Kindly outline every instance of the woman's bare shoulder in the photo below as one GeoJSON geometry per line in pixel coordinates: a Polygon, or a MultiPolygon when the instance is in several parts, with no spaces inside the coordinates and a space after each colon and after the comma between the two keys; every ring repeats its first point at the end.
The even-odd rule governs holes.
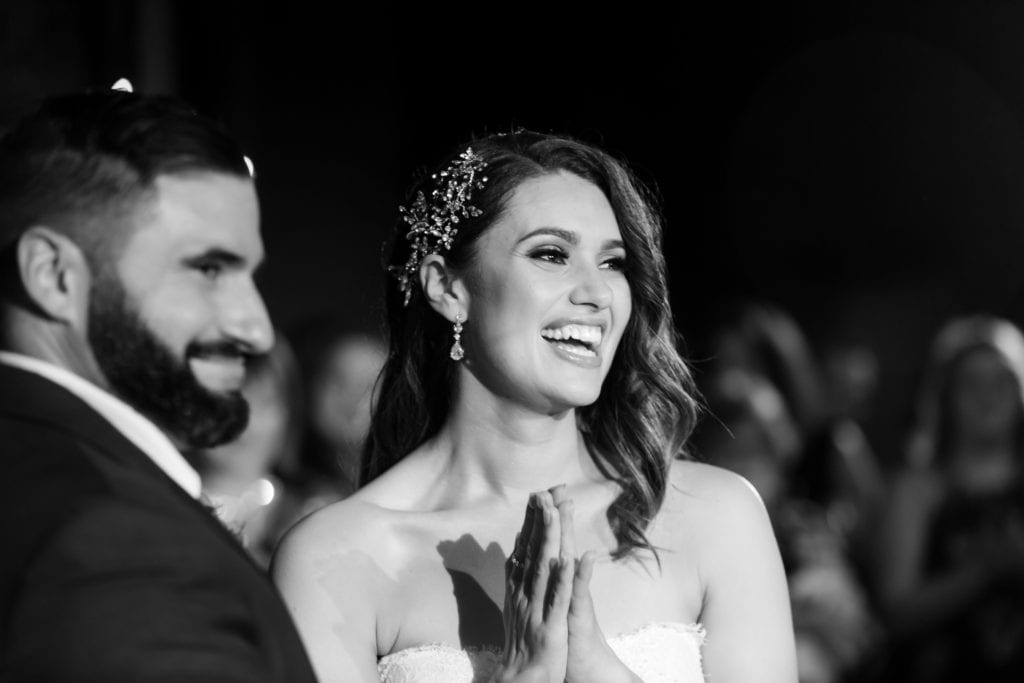
{"type": "Polygon", "coordinates": [[[392,621],[382,620],[381,615],[394,615],[393,620],[401,620],[403,593],[399,580],[405,561],[402,514],[368,501],[357,494],[313,513],[297,524],[280,542],[271,567],[272,575],[295,621],[322,680],[371,680],[375,674],[376,661],[381,649],[396,630],[392,621]]]}
{"type": "Polygon", "coordinates": [[[688,460],[676,460],[670,470],[665,504],[670,510],[695,517],[706,522],[717,519],[723,521],[736,516],[741,517],[752,514],[759,516],[764,515],[764,504],[754,487],[742,476],[717,466],[688,460]]]}
{"type": "Polygon", "coordinates": [[[327,506],[308,516],[294,526],[282,540],[275,556],[275,563],[298,560],[306,563],[329,557],[335,562],[347,558],[351,561],[369,559],[388,570],[400,568],[413,551],[409,541],[423,532],[424,522],[423,508],[416,503],[423,497],[424,482],[430,479],[431,473],[422,463],[422,459],[409,456],[346,499],[327,506]]]}
{"type": "Polygon", "coordinates": [[[311,514],[298,523],[283,537],[276,550],[273,565],[276,574],[284,567],[294,568],[319,564],[329,560],[333,563],[361,562],[371,558],[376,564],[387,563],[388,550],[395,532],[394,512],[354,496],[325,507],[311,514]]]}
{"type": "Polygon", "coordinates": [[[775,545],[774,536],[766,508],[754,487],[743,477],[721,467],[690,461],[676,461],[671,468],[665,499],[659,518],[659,525],[664,531],[667,542],[676,547],[696,549],[703,565],[760,548],[765,552],[771,552],[775,545]]]}
{"type": "Polygon", "coordinates": [[[701,621],[707,630],[708,640],[703,652],[705,667],[709,680],[796,680],[793,636],[785,574],[766,507],[754,487],[743,477],[719,467],[690,461],[680,461],[673,464],[664,507],[674,516],[666,527],[673,530],[677,548],[694,557],[702,591],[701,621]],[[735,658],[738,650],[750,653],[750,658],[735,658]]]}

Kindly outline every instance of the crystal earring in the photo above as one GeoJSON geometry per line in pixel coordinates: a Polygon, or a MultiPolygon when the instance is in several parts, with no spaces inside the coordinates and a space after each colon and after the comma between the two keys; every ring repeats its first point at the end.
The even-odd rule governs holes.
{"type": "Polygon", "coordinates": [[[451,347],[449,355],[453,361],[460,361],[464,356],[464,350],[460,343],[463,326],[462,323],[463,318],[461,313],[456,313],[453,328],[453,335],[454,341],[451,347]]]}

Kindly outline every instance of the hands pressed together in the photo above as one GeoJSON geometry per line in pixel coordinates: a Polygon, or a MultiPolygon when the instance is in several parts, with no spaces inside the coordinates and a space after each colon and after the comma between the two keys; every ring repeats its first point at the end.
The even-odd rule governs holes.
{"type": "Polygon", "coordinates": [[[504,614],[505,644],[503,661],[493,679],[497,683],[546,683],[566,681],[570,683],[605,683],[640,680],[614,655],[598,626],[589,587],[596,557],[595,551],[589,551],[577,558],[573,520],[573,502],[567,498],[563,485],[531,495],[522,527],[505,567],[505,595],[504,614]]]}

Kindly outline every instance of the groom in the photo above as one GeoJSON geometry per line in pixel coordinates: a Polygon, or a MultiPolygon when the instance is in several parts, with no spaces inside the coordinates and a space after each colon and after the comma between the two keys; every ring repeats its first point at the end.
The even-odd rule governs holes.
{"type": "Polygon", "coordinates": [[[249,408],[239,392],[249,359],[270,349],[274,336],[252,274],[263,258],[256,190],[241,149],[218,128],[176,99],[113,91],[51,98],[0,140],[0,681],[216,681],[301,683],[315,680],[304,649],[275,588],[200,501],[200,480],[180,451],[208,447],[233,439],[245,426],[249,408]]]}

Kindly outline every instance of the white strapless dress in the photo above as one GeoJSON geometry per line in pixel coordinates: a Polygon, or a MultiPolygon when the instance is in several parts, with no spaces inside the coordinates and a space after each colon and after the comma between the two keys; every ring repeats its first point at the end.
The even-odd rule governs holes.
{"type": "MultiPolygon", "coordinates": [[[[700,624],[654,623],[609,639],[609,645],[622,662],[628,667],[645,683],[704,683],[701,661],[701,648],[706,633],[700,624]]],[[[459,649],[449,645],[437,644],[405,649],[379,659],[378,670],[382,683],[486,683],[500,661],[500,652],[495,649],[459,649]]]]}

